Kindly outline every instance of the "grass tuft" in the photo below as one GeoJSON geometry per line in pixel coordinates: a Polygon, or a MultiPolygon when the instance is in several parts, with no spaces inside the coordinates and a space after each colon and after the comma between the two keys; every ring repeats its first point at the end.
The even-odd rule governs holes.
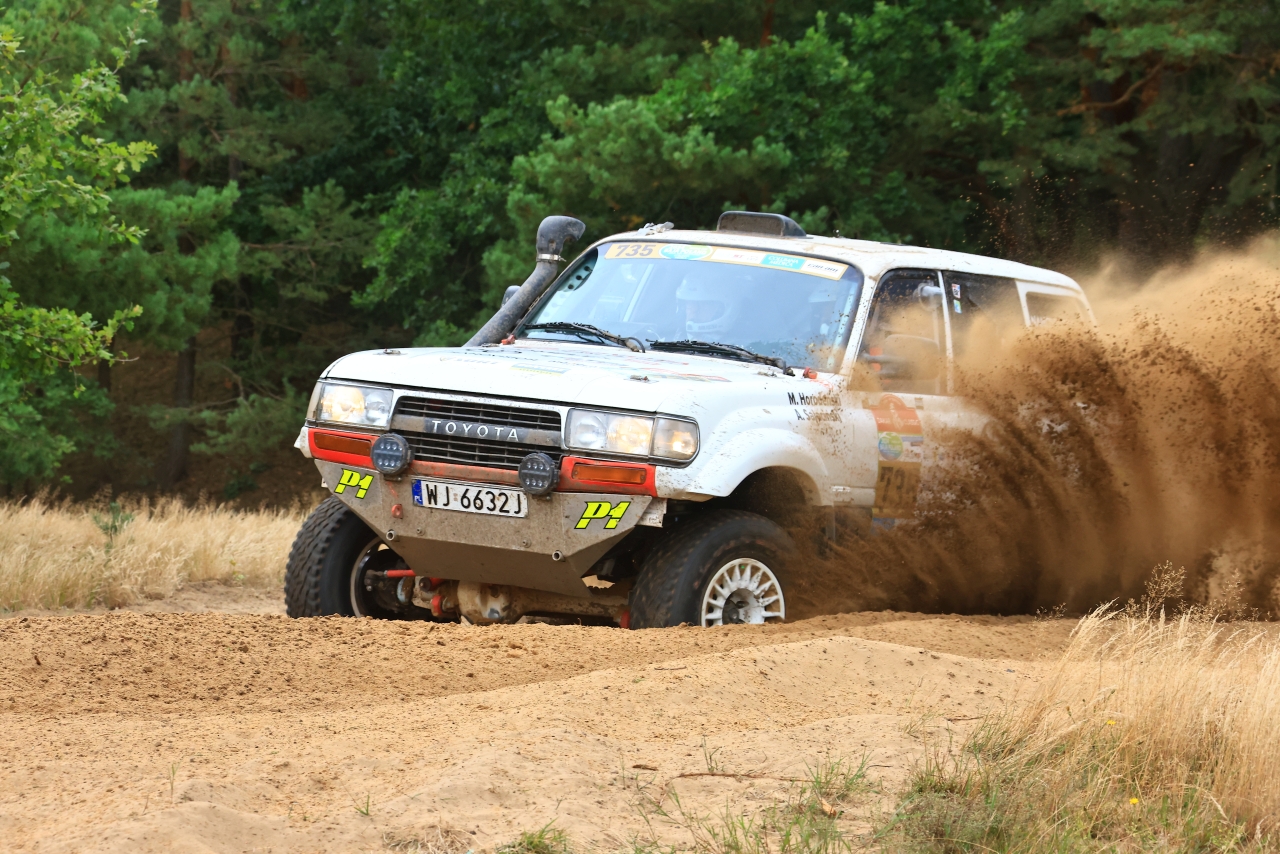
{"type": "Polygon", "coordinates": [[[406,854],[465,854],[472,850],[472,842],[469,836],[453,830],[435,826],[423,831],[394,830],[385,832],[382,841],[385,849],[406,854]]]}
{"type": "Polygon", "coordinates": [[[1081,620],[1070,647],[1027,703],[983,723],[959,749],[934,752],[918,769],[895,813],[879,834],[887,850],[942,852],[1018,851],[1280,851],[1276,822],[1280,812],[1280,776],[1275,773],[1275,757],[1280,756],[1280,644],[1266,627],[1232,627],[1203,612],[1188,611],[1170,620],[1163,609],[1168,590],[1119,611],[1099,610],[1081,620]]]}
{"type": "Polygon", "coordinates": [[[42,608],[118,607],[169,596],[186,583],[208,581],[263,588],[280,586],[288,551],[305,515],[300,511],[239,512],[208,505],[187,506],[176,500],[117,502],[98,508],[51,502],[39,497],[28,501],[0,503],[0,611],[42,608]]]}
{"type": "Polygon", "coordinates": [[[518,838],[497,848],[498,854],[571,854],[572,849],[565,833],[554,826],[554,820],[536,831],[522,832],[518,838]]]}

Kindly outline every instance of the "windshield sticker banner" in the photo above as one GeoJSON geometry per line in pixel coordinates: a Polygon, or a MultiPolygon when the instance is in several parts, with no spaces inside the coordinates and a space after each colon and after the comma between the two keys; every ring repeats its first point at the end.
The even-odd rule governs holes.
{"type": "Polygon", "coordinates": [[[756,250],[683,244],[639,243],[613,243],[607,245],[604,257],[608,259],[662,259],[708,261],[779,269],[836,280],[841,278],[848,269],[848,265],[819,259],[756,250]]]}

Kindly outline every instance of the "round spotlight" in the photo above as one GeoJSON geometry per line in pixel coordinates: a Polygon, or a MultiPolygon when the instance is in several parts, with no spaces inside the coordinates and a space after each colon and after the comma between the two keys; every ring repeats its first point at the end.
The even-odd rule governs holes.
{"type": "Polygon", "coordinates": [[[395,476],[404,472],[409,466],[412,461],[412,452],[407,442],[402,436],[392,433],[387,433],[375,440],[371,449],[371,457],[374,467],[381,473],[387,476],[395,476]]]}
{"type": "Polygon", "coordinates": [[[546,495],[553,491],[558,482],[559,471],[555,461],[546,454],[539,452],[535,452],[526,456],[522,461],[518,470],[518,478],[522,488],[530,495],[541,496],[546,495]]]}

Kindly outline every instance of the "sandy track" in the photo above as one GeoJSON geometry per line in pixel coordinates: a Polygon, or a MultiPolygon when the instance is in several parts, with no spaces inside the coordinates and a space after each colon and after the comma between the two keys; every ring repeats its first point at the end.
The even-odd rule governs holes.
{"type": "MultiPolygon", "coordinates": [[[[420,838],[440,826],[468,836],[470,848],[490,848],[551,820],[583,844],[614,848],[642,828],[638,803],[676,793],[686,808],[710,814],[732,803],[764,803],[820,757],[869,758],[873,777],[893,787],[921,753],[920,726],[964,728],[974,717],[1015,700],[1035,679],[1038,662],[1062,649],[1072,624],[1021,619],[933,617],[885,613],[825,617],[784,626],[643,631],[535,625],[484,628],[350,620],[159,613],[13,619],[0,623],[0,775],[0,846],[22,851],[384,851],[388,840],[420,838]],[[759,779],[676,775],[707,772],[712,767],[766,775],[759,779]]],[[[658,831],[676,840],[680,829],[659,822],[658,831]]]]}

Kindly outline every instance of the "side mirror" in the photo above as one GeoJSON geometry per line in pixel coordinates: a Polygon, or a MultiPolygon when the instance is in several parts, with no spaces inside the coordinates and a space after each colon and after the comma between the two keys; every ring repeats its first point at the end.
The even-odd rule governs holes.
{"type": "Polygon", "coordinates": [[[520,289],[522,285],[511,285],[506,288],[501,301],[501,305],[505,305],[520,289]]]}
{"type": "Polygon", "coordinates": [[[864,351],[861,357],[864,362],[880,365],[879,377],[886,379],[917,380],[930,380],[939,377],[942,354],[937,343],[931,338],[897,334],[886,336],[881,346],[882,352],[876,356],[864,351]]]}

